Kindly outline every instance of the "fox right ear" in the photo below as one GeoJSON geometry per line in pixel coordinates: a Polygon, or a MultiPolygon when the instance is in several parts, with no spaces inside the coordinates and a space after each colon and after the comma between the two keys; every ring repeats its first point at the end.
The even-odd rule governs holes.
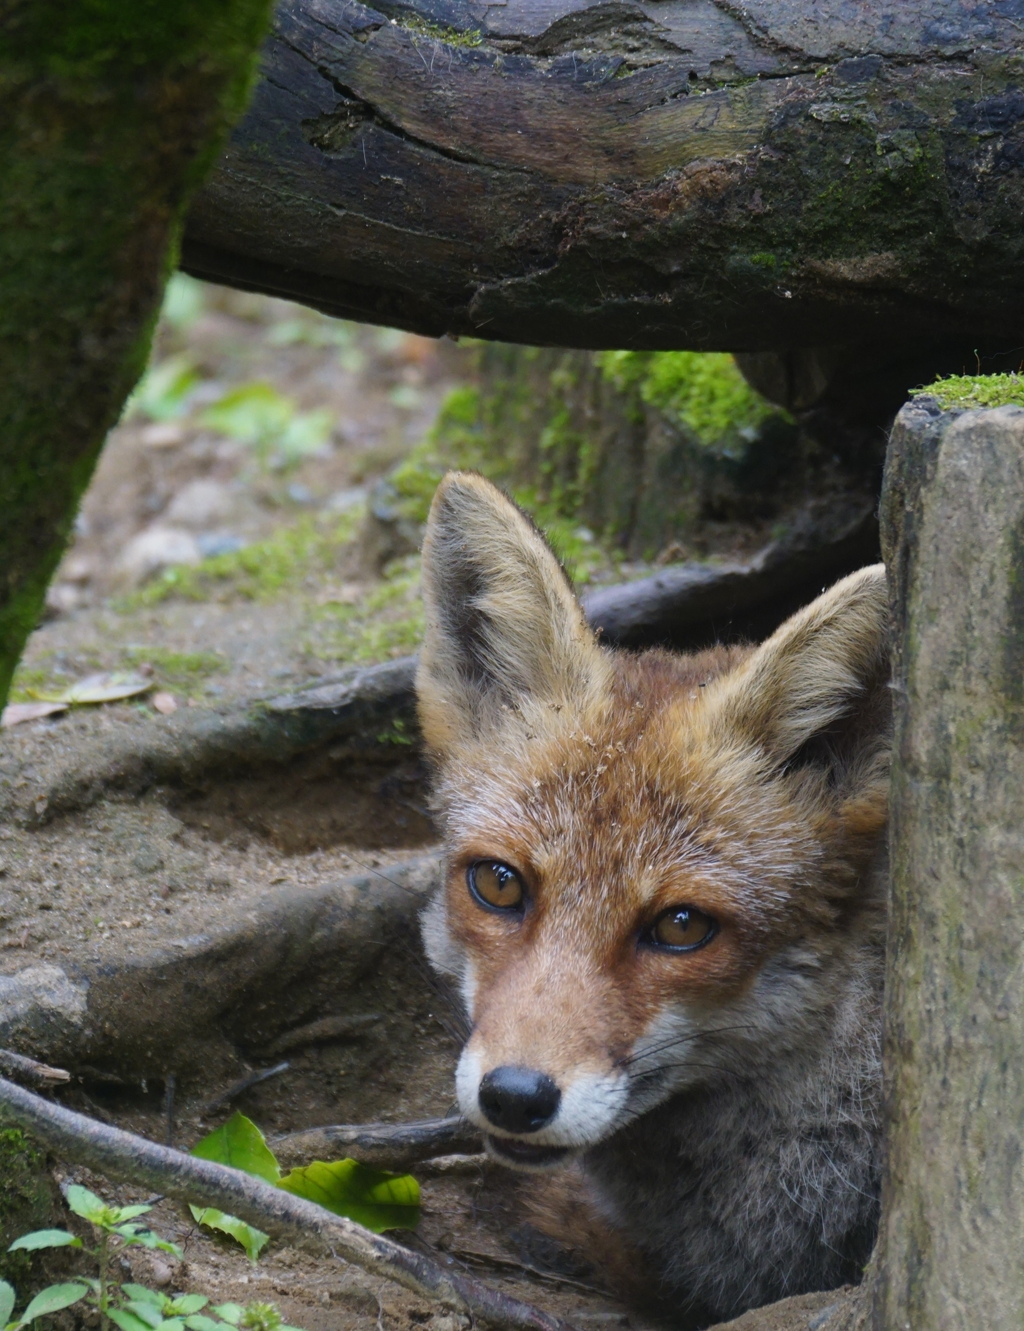
{"type": "Polygon", "coordinates": [[[888,602],[884,565],[867,567],[841,580],[785,623],[739,667],[710,686],[707,702],[720,720],[763,745],[771,762],[782,767],[811,746],[832,744],[830,739],[866,709],[872,719],[879,712],[883,728],[888,708],[886,692],[889,678],[886,635],[888,602]]]}
{"type": "Polygon", "coordinates": [[[527,734],[542,730],[554,712],[575,711],[599,695],[610,670],[564,572],[547,543],[528,517],[492,484],[473,472],[452,472],[439,485],[431,507],[423,549],[423,587],[427,628],[417,676],[420,721],[429,748],[441,755],[517,718],[527,734]]]}

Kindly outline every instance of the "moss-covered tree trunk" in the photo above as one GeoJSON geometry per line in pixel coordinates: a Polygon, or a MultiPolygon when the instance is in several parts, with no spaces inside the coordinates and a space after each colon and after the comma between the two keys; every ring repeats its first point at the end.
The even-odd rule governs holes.
{"type": "Polygon", "coordinates": [[[40,615],[47,583],[62,553],[83,491],[105,436],[144,366],[159,297],[174,261],[184,205],[210,162],[224,130],[243,105],[256,49],[268,18],[268,0],[174,0],[15,0],[0,13],[0,496],[0,704],[25,639],[40,615]]]}
{"type": "Polygon", "coordinates": [[[943,414],[933,399],[921,399],[902,411],[892,438],[883,503],[883,532],[896,612],[896,731],[892,842],[893,876],[885,1060],[890,1110],[888,1155],[871,1324],[875,1331],[1018,1331],[1024,1323],[1024,693],[1024,411],[1017,407],[943,414]]]}

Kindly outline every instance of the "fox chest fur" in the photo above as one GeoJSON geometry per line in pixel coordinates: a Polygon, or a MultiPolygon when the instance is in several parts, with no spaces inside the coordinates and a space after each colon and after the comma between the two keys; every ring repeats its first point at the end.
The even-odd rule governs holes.
{"type": "Polygon", "coordinates": [[[427,633],[418,680],[421,721],[437,770],[436,797],[446,841],[446,882],[423,918],[428,954],[457,984],[472,1028],[455,1075],[461,1111],[481,1128],[492,1156],[519,1170],[581,1169],[591,1206],[643,1260],[662,1302],[692,1326],[720,1320],[772,1299],[856,1280],[872,1243],[877,1209],[879,1008],[884,930],[883,867],[887,738],[884,577],[880,568],[862,570],[826,593],[757,649],[722,649],[690,657],[612,652],[598,645],[553,554],[523,514],[481,477],[453,473],[437,491],[424,550],[427,633]]]}

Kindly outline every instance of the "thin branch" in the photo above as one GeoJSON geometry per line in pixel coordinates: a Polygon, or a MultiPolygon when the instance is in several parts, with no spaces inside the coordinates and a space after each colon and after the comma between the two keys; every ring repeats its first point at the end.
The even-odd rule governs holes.
{"type": "Polygon", "coordinates": [[[18,1082],[41,1088],[49,1088],[71,1081],[71,1074],[64,1069],[52,1067],[38,1061],[5,1049],[0,1049],[0,1070],[18,1082]]]}
{"type": "Polygon", "coordinates": [[[304,1161],[312,1158],[337,1159],[349,1154],[357,1155],[361,1163],[380,1168],[406,1168],[420,1161],[446,1155],[477,1153],[482,1149],[482,1137],[479,1131],[460,1116],[395,1124],[379,1123],[328,1126],[291,1133],[274,1140],[273,1145],[283,1162],[304,1161]]]}
{"type": "Polygon", "coordinates": [[[201,1115],[206,1116],[228,1104],[253,1087],[288,1070],[290,1066],[289,1061],[283,1061],[273,1066],[255,1071],[235,1083],[219,1096],[203,1104],[198,1111],[201,1115]]]}
{"type": "Polygon", "coordinates": [[[86,1166],[113,1179],[134,1183],[181,1201],[212,1206],[236,1216],[282,1240],[327,1252],[378,1276],[393,1280],[423,1297],[465,1313],[499,1331],[572,1331],[568,1324],[536,1308],[509,1297],[422,1254],[414,1252],[355,1223],[239,1171],[154,1144],[134,1134],[112,1128],[50,1102],[4,1079],[0,1079],[0,1103],[13,1118],[62,1158],[86,1166]]]}

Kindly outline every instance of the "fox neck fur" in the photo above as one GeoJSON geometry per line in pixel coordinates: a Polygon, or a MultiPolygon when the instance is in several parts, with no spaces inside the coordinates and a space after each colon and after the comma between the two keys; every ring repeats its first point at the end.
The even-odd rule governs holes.
{"type": "Polygon", "coordinates": [[[483,1129],[490,1153],[515,1169],[576,1168],[597,1217],[641,1256],[661,1299],[681,1321],[698,1326],[788,1294],[832,1287],[857,1278],[870,1249],[877,1216],[880,995],[882,982],[888,734],[885,579],[881,566],[861,570],[826,592],[758,648],[723,648],[692,656],[614,652],[598,644],[553,553],[525,515],[492,485],[473,473],[452,473],[435,495],[423,552],[427,631],[417,682],[422,728],[436,768],[435,800],[446,838],[446,879],[422,921],[428,956],[459,988],[471,1028],[455,1077],[461,1111],[483,1129]]]}

